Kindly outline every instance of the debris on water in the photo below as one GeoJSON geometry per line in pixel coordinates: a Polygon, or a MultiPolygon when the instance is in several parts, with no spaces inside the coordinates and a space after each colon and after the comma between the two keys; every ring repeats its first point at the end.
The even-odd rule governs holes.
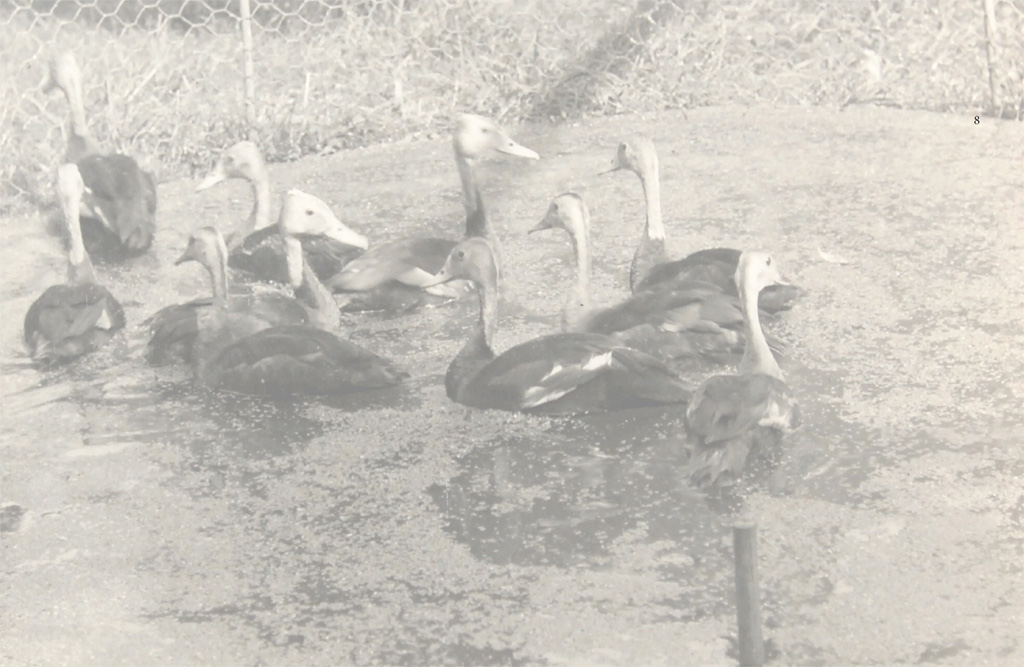
{"type": "Polygon", "coordinates": [[[22,525],[22,520],[26,513],[26,509],[16,504],[5,504],[0,510],[0,532],[18,532],[22,525]]]}
{"type": "Polygon", "coordinates": [[[840,255],[825,251],[819,246],[817,249],[819,255],[823,261],[834,264],[843,265],[847,265],[852,263],[852,261],[840,255]]]}

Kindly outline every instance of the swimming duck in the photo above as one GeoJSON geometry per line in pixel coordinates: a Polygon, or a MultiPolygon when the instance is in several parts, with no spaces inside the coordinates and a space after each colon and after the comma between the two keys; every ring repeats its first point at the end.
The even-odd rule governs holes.
{"type": "Polygon", "coordinates": [[[462,241],[451,251],[444,265],[430,284],[459,279],[471,280],[476,285],[480,300],[480,319],[477,329],[449,366],[445,380],[446,393],[451,400],[471,407],[562,414],[622,409],[647,405],[685,403],[690,397],[689,387],[654,357],[624,346],[614,339],[599,334],[566,333],[543,336],[518,345],[497,356],[491,344],[496,329],[498,294],[498,269],[492,248],[484,238],[473,237],[462,241]]]}
{"type": "Polygon", "coordinates": [[[258,309],[232,308],[225,284],[227,250],[222,238],[215,228],[204,228],[196,233],[178,263],[195,260],[207,267],[214,285],[214,298],[211,307],[196,309],[197,331],[193,356],[196,375],[201,382],[215,389],[253,395],[281,396],[343,393],[393,385],[407,376],[387,360],[313,326],[299,324],[270,326],[258,309]]]}
{"type": "MultiPolygon", "coordinates": [[[[529,233],[560,227],[567,232],[574,250],[577,272],[577,286],[562,311],[563,330],[588,332],[614,336],[626,344],[664,359],[701,358],[722,362],[738,357],[744,349],[744,320],[741,303],[737,297],[722,292],[717,285],[699,280],[677,280],[661,289],[637,292],[619,304],[599,310],[592,308],[589,287],[590,263],[590,214],[587,205],[578,194],[570,192],[555,196],[544,217],[529,233]]],[[[770,345],[781,352],[785,346],[773,339],[770,345]]]]}
{"type": "Polygon", "coordinates": [[[231,319],[222,307],[201,313],[196,365],[196,374],[200,381],[213,388],[242,394],[274,396],[337,394],[391,386],[400,382],[409,375],[389,361],[331,333],[310,325],[291,325],[253,328],[250,320],[231,319]]]}
{"type": "Polygon", "coordinates": [[[80,223],[80,208],[85,186],[79,168],[73,164],[63,164],[57,171],[57,189],[70,241],[68,264],[67,283],[52,286],[31,304],[26,314],[24,324],[24,339],[34,361],[45,364],[55,364],[69,361],[96,350],[108,342],[114,334],[125,326],[126,320],[122,306],[107,289],[96,283],[96,277],[82,238],[80,223]]]}
{"type": "MultiPolygon", "coordinates": [[[[419,289],[429,286],[431,293],[448,298],[456,298],[466,293],[466,283],[443,286],[433,283],[433,277],[441,268],[457,241],[448,239],[414,237],[401,239],[372,247],[361,257],[351,262],[339,273],[324,283],[334,291],[363,291],[373,289],[393,280],[419,289]]],[[[539,159],[538,153],[517,143],[496,123],[479,115],[463,114],[458,117],[453,135],[453,148],[463,190],[463,202],[466,215],[465,238],[482,238],[491,243],[500,260],[500,244],[487,218],[477,180],[474,164],[490,149],[526,159],[539,159]]]]}
{"type": "MultiPolygon", "coordinates": [[[[643,235],[634,255],[630,271],[630,288],[634,292],[660,288],[679,280],[685,281],[698,280],[716,285],[724,292],[736,296],[736,288],[733,279],[741,252],[728,248],[703,249],[678,260],[670,260],[665,248],[665,232],[661,212],[659,161],[654,144],[648,137],[638,137],[620,143],[608,173],[624,169],[634,172],[640,180],[644,193],[646,208],[646,220],[643,235]]],[[[794,285],[772,285],[761,293],[759,307],[768,314],[790,309],[802,294],[802,290],[794,285]]]]}
{"type": "Polygon", "coordinates": [[[154,366],[163,365],[177,361],[193,362],[201,312],[215,307],[223,307],[230,317],[243,320],[245,325],[240,335],[246,335],[267,327],[292,324],[306,324],[309,319],[306,308],[295,299],[274,291],[249,292],[242,294],[230,293],[227,269],[227,248],[219,231],[212,227],[203,227],[192,234],[186,249],[176,262],[177,266],[188,261],[197,261],[207,269],[211,280],[212,296],[164,307],[145,322],[150,334],[146,355],[147,361],[154,366]]]}
{"type": "Polygon", "coordinates": [[[200,357],[197,374],[206,385],[221,390],[252,395],[276,396],[340,394],[393,386],[408,377],[407,373],[395,366],[392,362],[332,333],[308,325],[271,327],[235,341],[211,356],[200,357]]]}
{"type": "MultiPolygon", "coordinates": [[[[250,141],[241,141],[225,150],[211,171],[197,187],[197,191],[205,190],[229,178],[242,178],[249,182],[253,193],[254,203],[251,215],[224,237],[230,253],[228,263],[231,268],[245,272],[258,279],[288,284],[289,277],[284,257],[284,248],[276,227],[270,223],[271,190],[268,170],[262,154],[256,144],[250,141]]],[[[308,263],[318,278],[323,279],[334,275],[368,246],[366,238],[342,224],[331,237],[316,234],[297,237],[301,244],[308,263]]]]}
{"type": "Polygon", "coordinates": [[[64,93],[70,108],[71,124],[65,161],[77,164],[85,188],[80,209],[83,216],[83,239],[91,251],[109,258],[139,255],[149,249],[153,240],[156,224],[157,192],[152,175],[142,170],[133,158],[122,154],[104,154],[95,140],[89,133],[86,123],[80,70],[72,52],[63,52],[51,61],[48,77],[44,85],[45,93],[57,87],[64,93]]]}
{"type": "Polygon", "coordinates": [[[777,453],[782,437],[796,428],[800,420],[798,405],[790,390],[761,330],[758,312],[758,292],[781,281],[778,265],[766,252],[748,251],[741,255],[735,279],[742,300],[747,330],[747,344],[737,375],[713,375],[700,385],[686,411],[686,423],[690,450],[689,477],[692,485],[699,488],[727,486],[733,484],[749,461],[773,457],[777,453]]]}

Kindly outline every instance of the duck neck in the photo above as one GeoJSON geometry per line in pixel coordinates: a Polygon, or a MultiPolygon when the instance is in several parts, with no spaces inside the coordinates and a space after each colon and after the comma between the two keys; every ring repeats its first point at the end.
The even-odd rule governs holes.
{"type": "Polygon", "coordinates": [[[466,215],[466,237],[478,237],[489,238],[493,236],[484,209],[474,166],[469,158],[463,156],[456,151],[456,161],[460,176],[463,193],[463,202],[466,215]]]}
{"type": "Polygon", "coordinates": [[[228,290],[227,257],[222,257],[218,252],[218,256],[213,264],[207,268],[210,275],[214,307],[226,309],[228,301],[228,290]]]}
{"type": "Polygon", "coordinates": [[[69,142],[67,159],[75,162],[91,152],[98,152],[98,147],[90,135],[86,122],[81,80],[78,76],[74,76],[61,88],[68,103],[70,111],[71,135],[69,142]]]}
{"type": "Polygon", "coordinates": [[[589,284],[591,269],[589,230],[589,212],[584,211],[582,228],[570,231],[570,239],[574,254],[577,276],[576,286],[565,305],[562,315],[562,327],[564,331],[572,331],[577,329],[590,307],[590,293],[589,284]]]}
{"type": "Polygon", "coordinates": [[[496,357],[491,346],[496,327],[497,313],[497,282],[491,281],[484,285],[478,285],[480,304],[480,318],[478,328],[452,361],[445,376],[446,393],[452,399],[458,402],[467,402],[467,398],[462,395],[462,390],[465,385],[478,371],[496,357]]]}
{"type": "Polygon", "coordinates": [[[246,235],[251,232],[265,227],[270,223],[271,193],[269,177],[264,167],[251,183],[254,202],[253,208],[247,222],[246,235]]]}
{"type": "Polygon", "coordinates": [[[665,239],[665,232],[662,217],[660,190],[660,169],[656,158],[652,158],[651,162],[640,169],[638,175],[644,192],[646,209],[646,221],[644,233],[645,238],[663,243],[665,239]]]}
{"type": "Polygon", "coordinates": [[[634,255],[631,271],[631,288],[635,286],[653,266],[667,259],[665,251],[665,232],[662,218],[659,168],[656,161],[640,169],[637,173],[644,192],[646,215],[645,227],[641,241],[634,255]]]}
{"type": "Polygon", "coordinates": [[[760,325],[758,303],[758,290],[742,283],[738,287],[745,320],[747,338],[743,356],[740,365],[740,372],[745,373],[760,373],[783,379],[783,374],[770,349],[760,325]]]}
{"type": "Polygon", "coordinates": [[[285,253],[289,278],[289,283],[293,290],[296,298],[305,306],[314,324],[321,328],[340,328],[340,312],[331,294],[318,278],[304,258],[301,243],[297,238],[287,235],[284,239],[285,253]]]}
{"type": "Polygon", "coordinates": [[[84,246],[80,222],[80,206],[76,200],[65,203],[65,214],[69,235],[69,246],[67,279],[69,284],[80,284],[96,281],[95,273],[89,256],[84,246]]]}
{"type": "Polygon", "coordinates": [[[479,288],[480,310],[480,316],[476,338],[488,350],[492,349],[493,339],[497,324],[498,289],[495,281],[490,281],[479,288]]]}

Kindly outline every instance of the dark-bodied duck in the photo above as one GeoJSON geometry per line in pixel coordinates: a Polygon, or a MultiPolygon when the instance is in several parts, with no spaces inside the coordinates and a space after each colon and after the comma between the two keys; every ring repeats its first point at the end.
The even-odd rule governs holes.
{"type": "Polygon", "coordinates": [[[225,309],[216,307],[200,316],[200,332],[196,357],[196,375],[201,382],[215,389],[252,395],[277,396],[338,394],[393,386],[409,376],[390,361],[322,329],[307,325],[276,326],[259,330],[245,336],[246,322],[230,321],[225,309]]]}
{"type": "MultiPolygon", "coordinates": [[[[416,237],[401,239],[372,247],[361,257],[347,265],[339,274],[324,282],[334,291],[369,291],[393,280],[419,289],[429,286],[432,293],[453,299],[466,293],[467,283],[443,286],[433,284],[433,277],[441,268],[457,241],[443,238],[427,238],[416,237]]],[[[538,153],[517,143],[496,123],[479,115],[463,114],[458,117],[453,134],[453,148],[462,186],[466,221],[464,238],[482,238],[491,243],[500,260],[500,244],[490,225],[484,208],[476,174],[475,163],[490,150],[528,159],[539,159],[538,153]]]]}
{"type": "Polygon", "coordinates": [[[650,405],[685,403],[691,394],[688,386],[654,357],[621,345],[614,339],[599,334],[567,333],[544,336],[518,345],[497,356],[492,349],[492,340],[496,329],[498,294],[498,269],[491,246],[483,238],[471,238],[458,243],[433,281],[440,283],[455,279],[466,279],[475,282],[480,300],[480,321],[475,332],[450,364],[445,379],[446,393],[451,400],[471,407],[562,414],[614,410],[650,405]]]}
{"type": "Polygon", "coordinates": [[[96,283],[94,271],[82,238],[80,223],[80,205],[85,186],[78,168],[73,164],[65,164],[58,168],[57,189],[70,241],[67,283],[50,287],[31,305],[26,314],[24,324],[24,338],[34,360],[45,365],[69,361],[100,348],[118,331],[124,327],[126,322],[123,308],[108,290],[96,283]]]}
{"type": "MultiPolygon", "coordinates": [[[[628,170],[637,174],[643,189],[646,208],[646,221],[643,234],[634,255],[630,271],[630,288],[634,292],[660,288],[676,281],[698,280],[715,285],[728,294],[737,295],[733,279],[741,252],[728,248],[703,249],[677,260],[670,260],[666,250],[661,204],[659,162],[653,141],[645,137],[638,137],[620,143],[609,171],[628,170]]],[[[790,309],[803,292],[800,288],[788,284],[771,286],[760,294],[760,309],[768,313],[774,313],[790,309]]]]}
{"type": "Polygon", "coordinates": [[[61,89],[70,107],[71,123],[65,161],[77,164],[85,189],[82,200],[83,229],[84,241],[90,250],[105,258],[120,258],[142,254],[152,245],[156,224],[157,193],[152,175],[142,170],[132,157],[121,154],[104,154],[89,132],[86,123],[80,70],[72,53],[64,52],[51,61],[49,74],[43,90],[61,89]]]}
{"type": "Polygon", "coordinates": [[[733,484],[749,461],[756,459],[771,459],[777,454],[782,437],[799,426],[799,410],[760,327],[758,311],[758,293],[781,280],[776,262],[766,252],[748,251],[741,255],[735,278],[746,318],[747,344],[737,375],[713,375],[699,386],[686,412],[688,442],[691,452],[689,471],[691,484],[697,488],[722,487],[733,484]]]}
{"type": "MultiPolygon", "coordinates": [[[[262,154],[256,144],[250,141],[241,141],[225,150],[211,171],[197,187],[197,191],[205,190],[229,178],[240,178],[250,182],[254,203],[250,216],[224,236],[229,250],[229,266],[262,280],[284,283],[289,281],[284,257],[284,249],[276,227],[271,224],[271,193],[269,173],[262,154]]],[[[310,267],[321,280],[334,275],[350,261],[361,254],[367,247],[367,238],[340,224],[334,237],[315,234],[298,236],[310,267]]]]}
{"type": "MultiPolygon", "coordinates": [[[[587,205],[578,194],[570,192],[555,196],[544,217],[530,232],[559,227],[567,232],[574,251],[577,270],[577,285],[563,309],[562,318],[563,330],[597,333],[616,337],[626,344],[664,359],[701,358],[717,362],[735,360],[743,352],[745,327],[741,303],[737,297],[724,293],[715,285],[697,280],[685,281],[679,280],[660,289],[637,292],[619,304],[599,310],[592,309],[589,286],[590,270],[590,214],[587,205]]],[[[772,339],[772,348],[782,351],[785,346],[772,339]]]]}
{"type": "Polygon", "coordinates": [[[271,291],[251,292],[244,294],[229,293],[229,282],[227,270],[227,249],[221,234],[214,227],[203,227],[192,234],[186,249],[175,264],[196,261],[207,269],[210,279],[212,296],[166,307],[159,311],[145,322],[150,333],[146,354],[147,361],[152,365],[163,365],[180,361],[193,363],[201,312],[216,307],[226,310],[225,320],[232,318],[241,320],[243,324],[240,335],[247,335],[261,329],[279,325],[304,324],[309,320],[306,309],[296,300],[283,294],[271,291]]]}

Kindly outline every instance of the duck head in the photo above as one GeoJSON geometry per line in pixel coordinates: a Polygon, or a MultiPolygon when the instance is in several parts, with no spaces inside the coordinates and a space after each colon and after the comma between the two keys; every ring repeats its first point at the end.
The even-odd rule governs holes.
{"type": "Polygon", "coordinates": [[[458,279],[468,279],[479,286],[496,285],[498,277],[497,267],[491,247],[486,240],[478,237],[472,237],[461,242],[453,248],[441,270],[421,287],[430,287],[458,279]]]}
{"type": "Polygon", "coordinates": [[[81,90],[82,82],[81,72],[73,53],[69,51],[57,53],[48,65],[48,70],[42,82],[43,93],[48,93],[55,89],[59,89],[66,94],[70,91],[81,90]]]}
{"type": "Polygon", "coordinates": [[[224,151],[210,172],[196,188],[196,191],[201,191],[209,188],[229,178],[242,178],[254,183],[266,174],[266,165],[261,152],[253,141],[239,141],[224,151]]]}
{"type": "Polygon", "coordinates": [[[605,174],[626,169],[641,176],[656,171],[658,167],[658,160],[657,153],[652,140],[642,136],[623,141],[618,145],[616,153],[611,162],[610,168],[599,174],[605,174]]]}
{"type": "Polygon", "coordinates": [[[574,192],[566,192],[555,197],[550,204],[544,216],[540,222],[528,231],[529,234],[548,229],[562,228],[574,237],[579,238],[586,233],[589,222],[589,211],[581,196],[574,192]]]}
{"type": "Polygon", "coordinates": [[[190,236],[188,245],[182,255],[174,263],[178,265],[191,261],[196,261],[212,271],[218,267],[223,267],[226,272],[227,252],[225,243],[221,234],[216,228],[207,226],[197,230],[190,236]]]}
{"type": "Polygon", "coordinates": [[[539,159],[539,155],[534,151],[519,144],[515,141],[496,123],[479,115],[471,114],[462,114],[458,116],[453,134],[453,143],[455,151],[462,158],[472,160],[481,158],[488,150],[492,150],[529,159],[539,159]]]}
{"type": "Polygon", "coordinates": [[[744,251],[740,257],[734,279],[740,294],[756,294],[765,288],[772,285],[786,285],[790,284],[781,275],[777,261],[768,253],[763,251],[744,251]]]}
{"type": "Polygon", "coordinates": [[[367,249],[368,240],[342,223],[335,215],[326,202],[319,198],[293,188],[286,193],[278,220],[278,232],[285,237],[301,235],[322,235],[348,245],[362,249],[367,249]]]}

